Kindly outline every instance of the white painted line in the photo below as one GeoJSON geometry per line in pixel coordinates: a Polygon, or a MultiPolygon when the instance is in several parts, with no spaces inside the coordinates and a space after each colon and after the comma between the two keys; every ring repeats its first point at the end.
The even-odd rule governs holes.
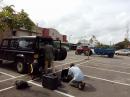
{"type": "MultiPolygon", "coordinates": [[[[76,97],[74,96],[69,94],[56,90],[53,91],[55,92],[68,97],[76,97]]],[[[34,85],[40,87],[44,87],[42,85],[35,83],[31,81],[27,81],[30,83],[34,85]]]]}
{"type": "MultiPolygon", "coordinates": [[[[79,60],[78,58],[72,58],[72,57],[63,61],[53,61],[57,63],[64,63],[65,61],[76,60],[77,63],[77,59],[78,59],[78,61],[80,62],[81,60],[79,60]]],[[[86,58],[83,58],[86,59],[86,58]]],[[[83,59],[82,60],[83,60],[83,59]]],[[[75,61],[74,62],[75,62],[75,61]]]]}
{"type": "Polygon", "coordinates": [[[10,86],[12,87],[5,88],[0,90],[0,92],[1,92],[14,88],[14,86],[10,86]]]}
{"type": "Polygon", "coordinates": [[[123,83],[116,81],[114,81],[106,79],[101,78],[88,75],[84,75],[87,77],[95,79],[102,80],[104,81],[113,83],[122,85],[126,86],[130,86],[130,84],[123,83]]]}
{"type": "Polygon", "coordinates": [[[56,92],[65,96],[70,97],[75,97],[75,96],[68,94],[57,90],[53,90],[56,92]]]}
{"type": "Polygon", "coordinates": [[[0,72],[2,74],[9,76],[13,78],[15,78],[15,76],[2,72],[0,72]]]}
{"type": "Polygon", "coordinates": [[[130,75],[130,73],[126,72],[117,71],[108,69],[100,68],[89,66],[79,65],[84,67],[88,68],[86,67],[91,68],[98,69],[99,70],[108,71],[120,73],[130,75]]]}
{"type": "MultiPolygon", "coordinates": [[[[80,62],[83,61],[87,58],[80,60],[77,61],[77,60],[72,62],[69,62],[64,64],[58,65],[54,67],[59,67],[59,66],[67,65],[67,64],[71,64],[71,63],[77,63],[77,62],[80,62]]],[[[92,60],[87,60],[85,61],[87,63],[88,61],[92,61],[92,60]]],[[[81,64],[83,64],[84,62],[82,63],[81,64]]],[[[79,63],[80,64],[80,63],[79,63]]]]}
{"type": "MultiPolygon", "coordinates": [[[[10,87],[2,89],[0,91],[1,92],[14,88],[16,86],[10,86],[10,87]]],[[[30,81],[26,81],[29,82],[33,80],[28,80],[30,81]]]]}
{"type": "MultiPolygon", "coordinates": [[[[101,63],[106,64],[105,62],[102,62],[102,60],[99,60],[95,59],[93,60],[101,63]]],[[[130,66],[129,64],[126,64],[122,62],[124,64],[121,64],[122,66],[127,65],[125,66],[130,66]]],[[[119,63],[118,65],[120,65],[119,63]]],[[[94,63],[95,63],[95,62],[94,61],[94,63]]]]}
{"type": "MultiPolygon", "coordinates": [[[[120,67],[126,69],[130,68],[130,67],[120,66],[122,65],[118,66],[120,65],[113,65],[115,64],[110,65],[105,63],[99,63],[95,64],[98,66],[102,65],[106,66],[110,66],[113,67],[111,66],[116,67],[120,67]]],[[[97,62],[92,62],[95,63],[97,62]]],[[[92,64],[92,63],[91,62],[91,64],[92,64]]]]}
{"type": "Polygon", "coordinates": [[[72,60],[76,60],[80,58],[84,59],[82,58],[86,59],[86,56],[85,58],[80,56],[81,57],[71,57],[67,59],[72,60]]]}
{"type": "MultiPolygon", "coordinates": [[[[77,64],[77,66],[79,66],[92,60],[87,60],[87,61],[77,64]]],[[[64,69],[61,69],[57,71],[54,73],[60,72],[64,69]]],[[[62,65],[58,65],[57,67],[59,66],[63,66],[62,65]]],[[[62,64],[64,65],[68,65],[66,64],[62,64]]],[[[53,73],[48,73],[51,74],[53,73]]]]}
{"type": "Polygon", "coordinates": [[[7,81],[18,78],[25,76],[26,75],[23,75],[19,76],[14,77],[16,78],[11,78],[3,80],[0,80],[0,83],[3,82],[7,81]]]}
{"type": "Polygon", "coordinates": [[[40,87],[44,87],[42,85],[35,83],[31,81],[28,81],[28,83],[30,83],[34,85],[40,87]]]}

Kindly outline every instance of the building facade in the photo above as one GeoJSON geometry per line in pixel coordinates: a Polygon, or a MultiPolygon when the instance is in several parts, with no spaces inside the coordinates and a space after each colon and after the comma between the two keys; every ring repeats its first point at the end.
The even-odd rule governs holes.
{"type": "Polygon", "coordinates": [[[60,34],[56,29],[50,28],[43,28],[42,31],[41,35],[45,37],[51,37],[55,40],[61,40],[61,42],[67,42],[67,36],[65,35],[60,34]]]}
{"type": "Polygon", "coordinates": [[[67,42],[67,36],[65,35],[60,34],[56,29],[50,28],[46,28],[36,27],[33,31],[29,31],[25,29],[22,28],[16,31],[11,32],[10,30],[6,30],[5,32],[1,32],[0,37],[0,41],[4,38],[16,36],[20,37],[18,36],[40,36],[47,37],[51,37],[55,40],[61,40],[61,42],[67,42]]]}

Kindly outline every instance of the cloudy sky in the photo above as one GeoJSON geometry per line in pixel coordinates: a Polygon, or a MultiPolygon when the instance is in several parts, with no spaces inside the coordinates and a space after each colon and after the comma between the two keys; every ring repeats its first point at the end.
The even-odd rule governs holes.
{"type": "Polygon", "coordinates": [[[129,28],[130,26],[130,0],[3,0],[5,5],[7,4],[14,5],[16,11],[21,11],[19,10],[23,9],[28,13],[30,18],[37,24],[42,27],[46,27],[53,28],[57,29],[60,33],[65,34],[70,38],[68,38],[71,42],[75,42],[79,39],[84,39],[82,38],[90,39],[91,35],[95,35],[98,40],[103,43],[108,44],[112,43],[116,43],[123,40],[125,36],[127,28],[129,28]]]}

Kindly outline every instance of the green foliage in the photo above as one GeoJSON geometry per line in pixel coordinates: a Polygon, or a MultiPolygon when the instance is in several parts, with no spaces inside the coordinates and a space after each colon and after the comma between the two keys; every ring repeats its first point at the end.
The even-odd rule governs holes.
{"type": "Polygon", "coordinates": [[[18,29],[23,28],[27,30],[31,31],[35,25],[28,16],[29,15],[25,12],[23,11],[25,10],[21,10],[21,12],[16,13],[13,8],[15,6],[11,5],[9,6],[7,6],[1,9],[3,10],[0,12],[0,30],[3,31],[7,29],[9,29],[13,31],[13,30],[17,30],[18,29]]]}
{"type": "Polygon", "coordinates": [[[127,48],[130,43],[128,39],[125,38],[124,41],[120,42],[116,44],[115,43],[115,48],[118,49],[122,49],[127,48]]]}
{"type": "Polygon", "coordinates": [[[95,47],[100,48],[109,48],[111,46],[103,44],[98,42],[97,46],[95,47]]]}

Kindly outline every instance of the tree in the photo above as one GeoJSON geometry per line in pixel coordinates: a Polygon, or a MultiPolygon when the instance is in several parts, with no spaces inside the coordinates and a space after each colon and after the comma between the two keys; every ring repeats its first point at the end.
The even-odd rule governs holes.
{"type": "Polygon", "coordinates": [[[98,42],[96,47],[99,48],[109,48],[111,46],[104,44],[103,44],[99,42],[98,42]]]}
{"type": "Polygon", "coordinates": [[[118,49],[122,49],[127,48],[129,43],[130,43],[128,39],[125,38],[124,41],[120,42],[116,44],[115,43],[115,48],[118,49]]]}
{"type": "Polygon", "coordinates": [[[35,25],[28,16],[29,15],[25,12],[23,11],[25,10],[21,10],[21,12],[16,13],[16,11],[12,8],[15,6],[12,5],[8,6],[7,6],[1,9],[3,10],[0,12],[0,30],[2,31],[6,31],[4,30],[9,29],[12,31],[10,32],[16,31],[21,28],[23,28],[27,30],[32,31],[32,30],[35,25]]]}

